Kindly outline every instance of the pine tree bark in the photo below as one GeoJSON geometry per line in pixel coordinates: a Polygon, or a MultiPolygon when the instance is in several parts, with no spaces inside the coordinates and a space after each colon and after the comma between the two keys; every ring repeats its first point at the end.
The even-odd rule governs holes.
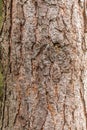
{"type": "Polygon", "coordinates": [[[84,1],[72,0],[35,0],[4,0],[5,17],[2,29],[2,39],[1,43],[3,51],[2,52],[2,62],[4,70],[5,82],[3,105],[2,111],[1,130],[87,130],[87,67],[87,49],[86,38],[87,40],[86,31],[86,4],[84,1]]]}

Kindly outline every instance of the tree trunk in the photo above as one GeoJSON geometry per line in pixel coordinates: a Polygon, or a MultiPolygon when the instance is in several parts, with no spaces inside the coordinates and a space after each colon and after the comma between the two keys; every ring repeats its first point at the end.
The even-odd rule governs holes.
{"type": "Polygon", "coordinates": [[[86,41],[87,37],[86,30],[86,1],[74,0],[4,0],[5,16],[3,26],[1,31],[2,35],[1,41],[2,49],[2,62],[4,70],[5,81],[4,90],[5,90],[3,100],[2,116],[1,125],[1,130],[87,130],[87,45],[86,41]]]}

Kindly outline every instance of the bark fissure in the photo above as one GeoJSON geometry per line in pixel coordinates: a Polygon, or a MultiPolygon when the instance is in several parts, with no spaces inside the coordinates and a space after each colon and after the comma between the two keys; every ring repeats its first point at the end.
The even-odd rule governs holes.
{"type": "Polygon", "coordinates": [[[86,122],[86,130],[87,128],[87,115],[86,106],[84,98],[84,96],[81,91],[80,89],[80,96],[82,101],[84,113],[85,118],[86,122]]]}
{"type": "Polygon", "coordinates": [[[64,118],[63,129],[62,130],[66,129],[64,128],[66,123],[66,118],[65,114],[66,106],[65,101],[66,103],[66,95],[65,97],[63,107],[63,114],[64,118]]]}
{"type": "Polygon", "coordinates": [[[87,0],[84,0],[84,14],[83,12],[84,16],[84,31],[86,34],[87,30],[87,0]]]}
{"type": "Polygon", "coordinates": [[[21,103],[20,101],[18,108],[17,107],[17,112],[15,116],[14,123],[13,122],[14,126],[16,122],[19,115],[21,104],[21,103]]]}
{"type": "Polygon", "coordinates": [[[11,51],[12,41],[11,36],[12,38],[11,34],[12,36],[12,26],[13,22],[12,24],[12,19],[13,9],[12,11],[13,7],[13,0],[11,0],[10,3],[10,22],[9,35],[9,43],[8,54],[8,58],[9,70],[11,74],[11,51]]]}
{"type": "Polygon", "coordinates": [[[1,122],[2,120],[1,129],[2,130],[3,130],[4,124],[5,112],[6,100],[6,98],[7,94],[6,96],[7,90],[7,84],[5,82],[4,89],[4,95],[3,100],[2,113],[2,117],[1,122]]]}

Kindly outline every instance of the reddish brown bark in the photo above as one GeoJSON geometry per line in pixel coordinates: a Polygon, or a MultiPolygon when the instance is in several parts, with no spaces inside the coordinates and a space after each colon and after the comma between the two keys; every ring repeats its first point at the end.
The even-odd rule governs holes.
{"type": "Polygon", "coordinates": [[[87,87],[86,83],[87,79],[86,58],[86,32],[84,31],[86,26],[85,9],[84,3],[79,3],[82,1],[74,0],[69,1],[67,0],[43,0],[22,0],[24,1],[18,0],[13,1],[11,0],[7,0],[5,3],[5,21],[3,27],[2,37],[3,39],[2,44],[5,53],[3,53],[2,57],[2,61],[4,69],[5,81],[5,90],[3,106],[3,110],[1,126],[1,130],[83,130],[87,130],[87,100],[86,102],[87,94],[87,87]]]}

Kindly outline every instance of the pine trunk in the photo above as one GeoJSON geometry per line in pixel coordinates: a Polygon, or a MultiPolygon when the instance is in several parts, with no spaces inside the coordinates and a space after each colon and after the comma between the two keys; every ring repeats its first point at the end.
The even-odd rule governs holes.
{"type": "Polygon", "coordinates": [[[2,114],[1,123],[1,130],[87,130],[87,51],[86,15],[86,4],[84,1],[72,0],[4,0],[4,21],[1,33],[2,33],[1,43],[2,47],[2,64],[3,64],[5,80],[3,102],[2,114]]]}

